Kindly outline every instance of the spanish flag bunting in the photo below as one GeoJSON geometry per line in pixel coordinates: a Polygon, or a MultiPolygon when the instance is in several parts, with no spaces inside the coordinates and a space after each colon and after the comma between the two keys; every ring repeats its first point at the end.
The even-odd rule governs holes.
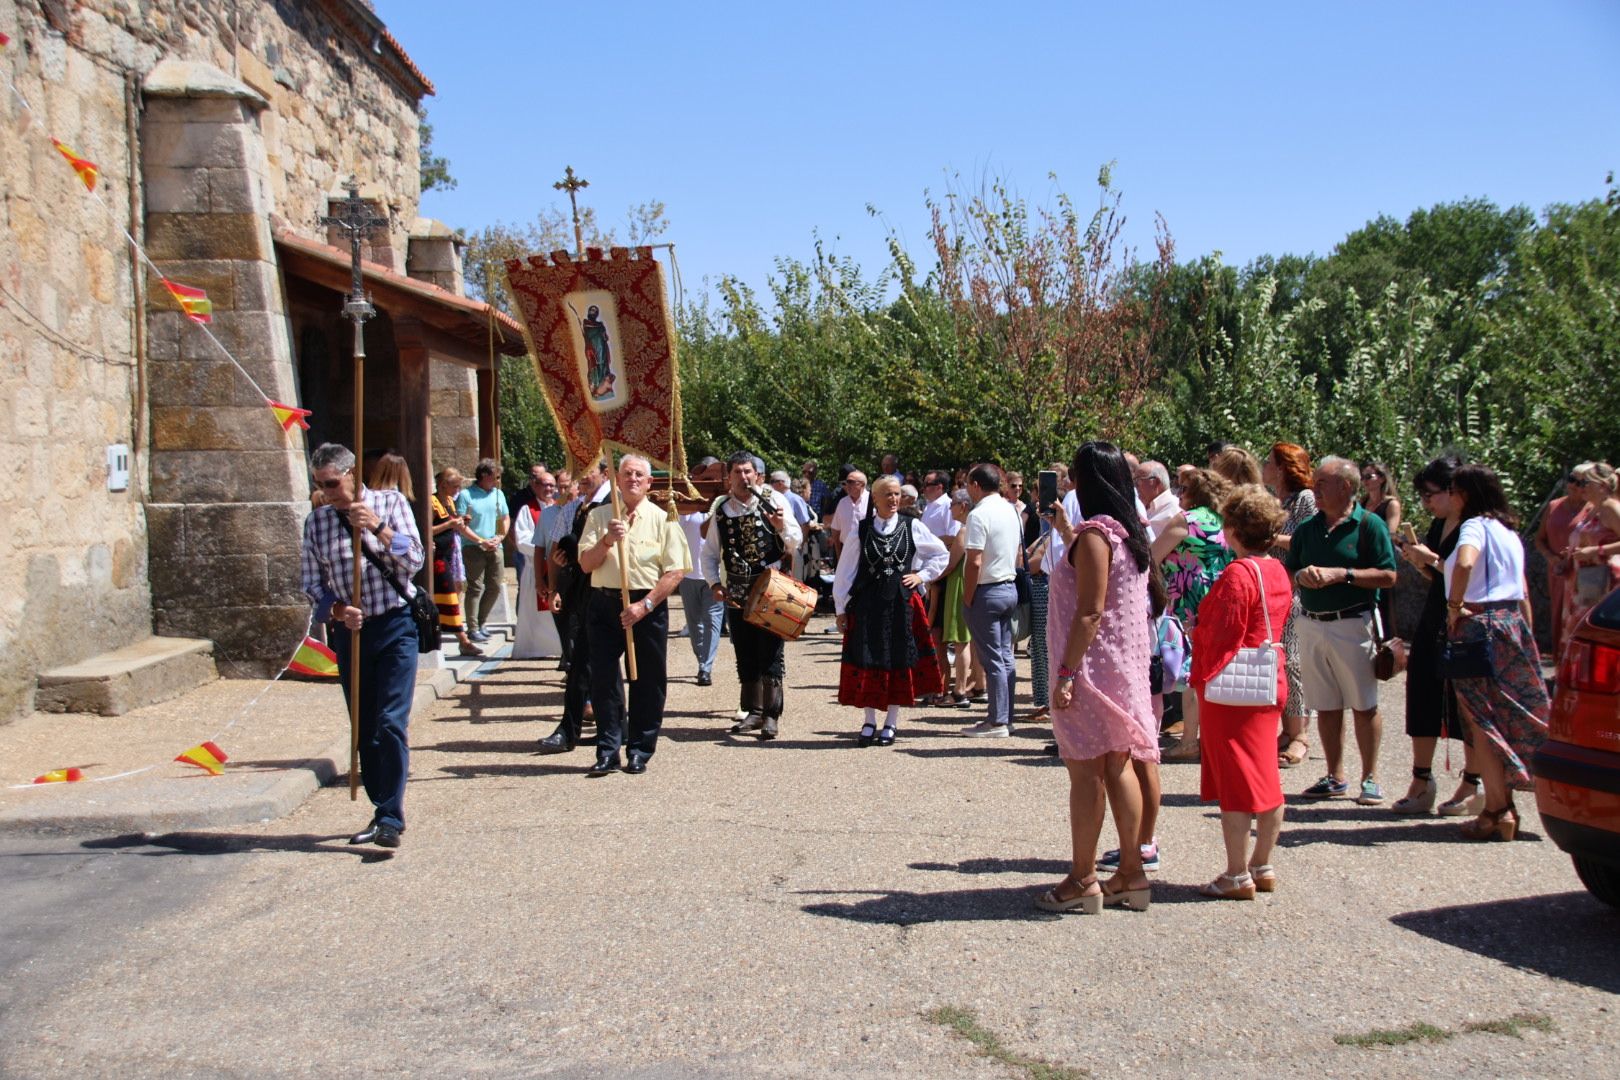
{"type": "Polygon", "coordinates": [[[303,430],[309,430],[310,426],[304,418],[311,415],[311,410],[303,409],[287,405],[274,401],[269,401],[268,405],[285,432],[290,431],[295,423],[303,430]]]}
{"type": "Polygon", "coordinates": [[[80,156],[73,150],[62,142],[52,139],[53,144],[60,153],[66,158],[89,191],[94,192],[99,174],[99,167],[94,163],[80,156]]]}
{"type": "Polygon", "coordinates": [[[11,39],[4,33],[0,31],[0,48],[9,45],[11,39]]]}
{"type": "Polygon", "coordinates": [[[38,784],[73,782],[83,781],[84,777],[82,769],[75,767],[53,770],[35,778],[31,783],[38,784]]]}
{"type": "Polygon", "coordinates": [[[197,323],[204,324],[212,322],[212,304],[204,290],[177,284],[165,278],[162,283],[181,306],[188,318],[197,323]]]}
{"type": "Polygon", "coordinates": [[[339,671],[335,654],[328,646],[309,637],[305,637],[288,666],[290,670],[299,674],[318,677],[338,677],[339,671]]]}
{"type": "Polygon", "coordinates": [[[228,756],[215,743],[208,741],[188,749],[174,759],[178,762],[194,765],[204,769],[213,775],[220,775],[223,771],[223,763],[228,760],[228,756]]]}

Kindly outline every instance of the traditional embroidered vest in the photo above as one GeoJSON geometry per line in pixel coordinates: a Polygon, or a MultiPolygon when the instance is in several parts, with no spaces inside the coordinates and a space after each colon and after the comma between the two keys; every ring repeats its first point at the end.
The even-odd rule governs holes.
{"type": "Polygon", "coordinates": [[[731,517],[722,510],[730,495],[717,499],[712,509],[712,521],[721,541],[721,560],[725,570],[728,591],[738,603],[766,568],[782,559],[785,549],[781,537],[765,518],[766,496],[759,494],[752,509],[737,517],[731,517]]]}

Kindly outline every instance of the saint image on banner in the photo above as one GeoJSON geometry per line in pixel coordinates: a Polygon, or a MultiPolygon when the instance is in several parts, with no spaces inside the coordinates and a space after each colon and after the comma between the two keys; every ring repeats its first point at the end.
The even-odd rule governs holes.
{"type": "Polygon", "coordinates": [[[569,294],[564,300],[579,330],[584,383],[596,411],[613,406],[621,396],[615,390],[620,376],[613,359],[619,347],[616,307],[611,292],[591,290],[569,294]]]}

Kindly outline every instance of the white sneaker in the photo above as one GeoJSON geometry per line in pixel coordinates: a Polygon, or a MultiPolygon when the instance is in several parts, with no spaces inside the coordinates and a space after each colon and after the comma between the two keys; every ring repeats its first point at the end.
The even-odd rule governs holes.
{"type": "Polygon", "coordinates": [[[970,726],[960,729],[960,734],[965,737],[980,738],[995,738],[1008,737],[1010,733],[1010,725],[996,723],[986,720],[970,726]]]}

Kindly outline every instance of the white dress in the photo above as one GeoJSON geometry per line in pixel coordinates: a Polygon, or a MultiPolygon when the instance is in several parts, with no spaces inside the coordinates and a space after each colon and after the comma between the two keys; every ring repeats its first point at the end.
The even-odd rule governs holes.
{"type": "Polygon", "coordinates": [[[555,658],[561,656],[560,639],[553,614],[548,610],[540,610],[535,577],[537,563],[547,555],[543,536],[537,559],[535,542],[537,521],[534,506],[527,506],[520,511],[514,523],[516,546],[526,559],[520,580],[515,604],[517,615],[511,655],[513,659],[555,658]]]}

